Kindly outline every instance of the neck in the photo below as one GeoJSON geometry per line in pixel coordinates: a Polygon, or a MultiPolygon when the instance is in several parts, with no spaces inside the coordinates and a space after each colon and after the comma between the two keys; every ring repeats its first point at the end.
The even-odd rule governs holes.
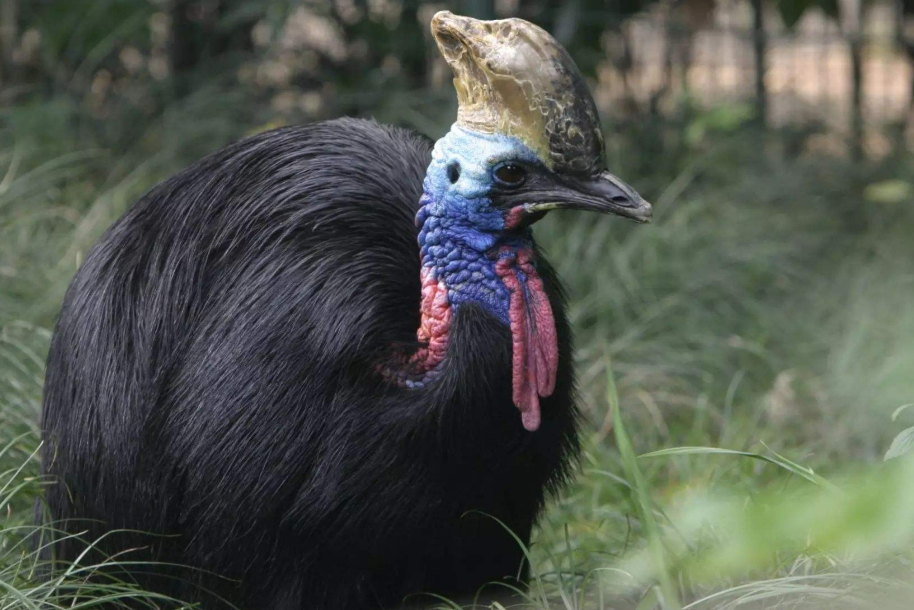
{"type": "MultiPolygon", "coordinates": [[[[512,337],[513,400],[521,413],[525,428],[536,431],[540,422],[539,398],[549,396],[553,391],[557,366],[557,342],[552,309],[535,266],[535,255],[530,228],[517,228],[514,213],[497,210],[483,192],[461,191],[454,180],[447,179],[446,165],[453,160],[453,151],[444,150],[449,143],[446,138],[438,143],[424,183],[424,191],[418,214],[422,293],[420,326],[416,335],[422,347],[413,355],[400,379],[408,387],[422,387],[435,377],[447,354],[452,321],[465,303],[474,303],[511,328],[512,337]]],[[[462,172],[473,171],[472,165],[463,160],[462,172]]]]}

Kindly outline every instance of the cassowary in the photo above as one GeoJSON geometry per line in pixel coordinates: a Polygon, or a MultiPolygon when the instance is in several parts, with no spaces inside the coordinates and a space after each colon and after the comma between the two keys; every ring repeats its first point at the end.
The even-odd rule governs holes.
{"type": "MultiPolygon", "coordinates": [[[[605,168],[603,140],[594,103],[570,57],[544,30],[518,19],[485,22],[441,12],[432,19],[433,35],[455,75],[459,106],[457,123],[435,144],[406,130],[349,118],[264,133],[227,147],[152,189],[103,236],[81,267],[67,294],[50,349],[43,412],[43,470],[54,482],[46,492],[47,518],[108,554],[120,553],[131,578],[154,591],[216,608],[226,604],[265,610],[386,607],[420,591],[462,597],[489,582],[524,582],[523,551],[503,527],[526,542],[546,496],[566,481],[578,449],[570,335],[558,279],[532,240],[531,225],[553,209],[595,210],[647,221],[651,206],[605,168]]],[[[66,538],[54,545],[58,557],[72,561],[85,547],[79,539],[66,538]]]]}

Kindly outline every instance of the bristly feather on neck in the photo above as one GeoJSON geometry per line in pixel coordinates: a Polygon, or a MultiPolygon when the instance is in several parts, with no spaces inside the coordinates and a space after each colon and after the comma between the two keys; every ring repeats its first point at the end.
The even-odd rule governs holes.
{"type": "Polygon", "coordinates": [[[539,398],[551,395],[554,388],[558,359],[557,339],[551,306],[536,269],[531,230],[519,224],[520,209],[497,209],[488,195],[492,186],[491,168],[501,161],[512,160],[536,161],[534,153],[516,139],[496,134],[479,134],[454,125],[450,132],[436,144],[423,186],[424,190],[417,218],[422,269],[421,324],[416,334],[421,346],[394,376],[400,385],[420,389],[433,381],[446,357],[451,323],[463,303],[475,303],[510,327],[512,334],[513,401],[521,413],[523,426],[530,431],[538,429],[540,422],[539,398]]]}

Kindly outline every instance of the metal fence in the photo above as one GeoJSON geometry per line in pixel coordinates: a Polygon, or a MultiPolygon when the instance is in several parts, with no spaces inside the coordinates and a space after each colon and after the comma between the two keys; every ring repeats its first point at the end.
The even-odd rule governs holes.
{"type": "Polygon", "coordinates": [[[608,58],[599,74],[598,94],[602,107],[617,108],[635,107],[662,113],[674,112],[686,102],[706,108],[723,105],[743,104],[769,127],[805,127],[837,136],[854,147],[877,155],[887,147],[890,133],[901,133],[910,141],[912,122],[912,84],[914,80],[911,50],[905,43],[903,8],[890,3],[875,4],[858,13],[859,21],[831,18],[819,9],[810,10],[791,28],[787,28],[772,6],[758,2],[707,3],[702,9],[701,2],[683,5],[657,5],[654,10],[627,19],[604,45],[608,58]]]}

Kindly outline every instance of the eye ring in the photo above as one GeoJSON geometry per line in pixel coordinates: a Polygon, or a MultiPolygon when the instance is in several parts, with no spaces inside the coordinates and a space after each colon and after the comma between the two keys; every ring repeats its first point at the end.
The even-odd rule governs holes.
{"type": "Polygon", "coordinates": [[[513,188],[520,186],[525,180],[527,176],[527,170],[521,165],[514,162],[503,162],[495,166],[492,171],[494,179],[498,184],[513,188]]]}

